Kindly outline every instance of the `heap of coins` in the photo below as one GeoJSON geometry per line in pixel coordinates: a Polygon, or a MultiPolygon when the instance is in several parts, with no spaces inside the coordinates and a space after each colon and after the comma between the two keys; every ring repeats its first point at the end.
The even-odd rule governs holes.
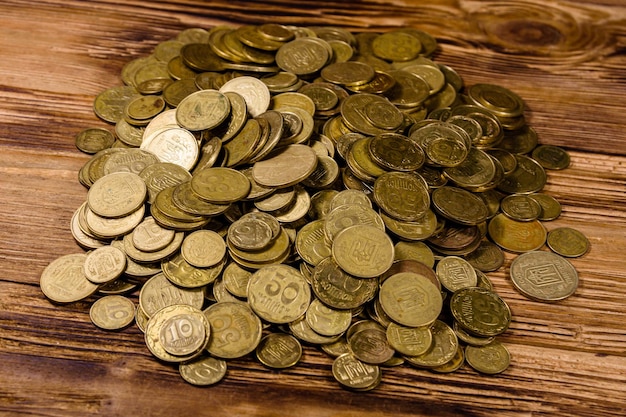
{"type": "Polygon", "coordinates": [[[41,274],[41,290],[57,304],[93,299],[90,317],[95,325],[106,330],[122,329],[134,322],[145,335],[146,348],[159,360],[179,364],[180,376],[193,385],[211,385],[225,377],[227,361],[253,354],[266,368],[283,369],[298,364],[304,346],[317,346],[333,358],[332,373],[341,386],[358,391],[371,390],[381,382],[381,369],[405,364],[437,372],[453,372],[465,364],[484,374],[502,373],[509,365],[509,352],[497,338],[508,329],[512,316],[507,303],[497,295],[486,273],[499,269],[505,262],[504,250],[518,255],[511,265],[511,282],[524,295],[539,301],[558,301],[574,293],[579,277],[566,257],[582,256],[590,245],[582,233],[562,226],[548,233],[542,223],[559,217],[560,204],[542,191],[548,169],[566,169],[570,160],[560,147],[539,144],[535,131],[525,123],[523,99],[509,89],[491,84],[464,85],[457,71],[433,60],[438,44],[430,34],[414,29],[356,33],[335,27],[300,27],[264,24],[258,26],[191,28],[156,46],[152,54],[129,62],[122,70],[123,85],[110,88],[95,97],[94,112],[115,129],[87,128],[76,136],[76,147],[94,156],[79,170],[78,179],[88,190],[86,200],[75,212],[70,224],[74,238],[87,252],[65,255],[52,262],[41,274]]]}

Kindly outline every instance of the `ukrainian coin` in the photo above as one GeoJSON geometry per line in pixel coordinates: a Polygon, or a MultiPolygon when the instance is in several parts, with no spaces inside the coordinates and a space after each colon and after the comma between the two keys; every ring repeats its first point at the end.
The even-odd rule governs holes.
{"type": "Polygon", "coordinates": [[[79,217],[83,216],[84,210],[87,202],[85,202],[73,213],[70,226],[71,228],[72,235],[77,243],[82,247],[87,250],[96,249],[104,246],[107,244],[106,240],[99,238],[92,233],[88,230],[82,230],[80,226],[80,221],[79,217]]]}
{"type": "Polygon", "coordinates": [[[490,183],[496,175],[496,164],[493,159],[484,151],[471,147],[466,158],[458,165],[454,167],[450,167],[443,170],[444,175],[458,186],[469,189],[484,186],[490,183]]]}
{"type": "Polygon", "coordinates": [[[372,48],[375,55],[380,58],[390,61],[410,61],[418,56],[422,48],[420,40],[411,34],[401,31],[395,30],[377,36],[372,43],[372,48]]]}
{"type": "Polygon", "coordinates": [[[87,128],[78,133],[75,138],[75,144],[78,149],[85,153],[94,154],[104,149],[109,148],[113,145],[115,138],[113,134],[109,130],[102,128],[87,128]]]}
{"type": "Polygon", "coordinates": [[[115,87],[112,87],[103,91],[96,96],[93,107],[94,109],[94,113],[100,118],[110,123],[116,123],[123,118],[125,108],[128,102],[140,95],[137,91],[134,86],[119,86],[115,87]]]}
{"type": "Polygon", "coordinates": [[[197,308],[201,308],[203,304],[204,300],[202,289],[189,289],[177,287],[168,280],[163,273],[158,273],[145,282],[141,289],[139,296],[139,302],[144,312],[148,317],[152,317],[156,312],[166,307],[176,305],[188,305],[197,308]]]}
{"type": "Polygon", "coordinates": [[[212,131],[222,142],[226,142],[230,140],[238,134],[244,126],[248,118],[247,117],[248,113],[246,101],[242,95],[233,91],[226,91],[224,94],[230,102],[230,114],[226,121],[212,131]]]}
{"type": "Polygon", "coordinates": [[[331,256],[320,261],[314,268],[311,277],[311,287],[316,296],[325,304],[331,307],[339,309],[355,309],[373,299],[378,289],[378,281],[374,279],[361,279],[350,275],[343,271],[337,264],[331,256]]]}
{"type": "Polygon", "coordinates": [[[143,180],[136,174],[128,172],[116,172],[104,176],[94,183],[89,190],[87,197],[87,202],[90,209],[96,214],[103,217],[122,217],[137,210],[144,203],[147,193],[147,187],[143,180]]]}
{"type": "Polygon", "coordinates": [[[121,236],[133,230],[143,219],[145,211],[145,207],[143,206],[126,216],[114,218],[109,218],[96,215],[88,206],[84,206],[84,220],[89,232],[95,236],[104,239],[109,239],[121,236]]]}
{"type": "Polygon", "coordinates": [[[561,170],[567,168],[570,163],[570,158],[568,153],[560,147],[552,145],[547,145],[539,145],[532,150],[532,158],[535,159],[544,169],[561,170]]]}
{"type": "Polygon", "coordinates": [[[275,369],[284,369],[296,365],[299,361],[302,355],[302,347],[300,343],[294,336],[283,333],[270,333],[262,338],[256,349],[256,355],[259,361],[266,366],[275,369]]]}
{"type": "Polygon", "coordinates": [[[298,270],[288,265],[270,265],[257,270],[250,278],[248,286],[248,301],[253,311],[263,319],[272,323],[288,323],[302,316],[306,311],[310,303],[311,295],[309,284],[298,270]]]}
{"type": "Polygon", "coordinates": [[[346,162],[350,171],[358,178],[362,181],[369,183],[373,183],[377,178],[387,172],[387,171],[374,161],[369,151],[369,144],[373,138],[369,137],[365,137],[354,142],[348,151],[346,158],[346,162]]]}
{"type": "Polygon", "coordinates": [[[468,345],[465,349],[465,357],[468,364],[477,371],[486,374],[496,374],[504,372],[508,367],[510,363],[510,354],[507,348],[499,342],[495,341],[485,346],[474,346],[468,345]]]}
{"type": "Polygon", "coordinates": [[[332,369],[333,376],[341,385],[353,390],[367,390],[372,389],[380,383],[381,377],[381,372],[379,366],[366,364],[358,359],[351,353],[345,353],[336,358],[333,362],[332,369]]]}
{"type": "Polygon", "coordinates": [[[373,278],[379,276],[390,268],[393,262],[394,254],[393,242],[385,232],[374,226],[364,225],[355,225],[344,229],[335,236],[333,240],[331,252],[334,259],[341,268],[349,274],[362,278],[373,278]]]}
{"type": "Polygon", "coordinates": [[[216,90],[200,90],[186,96],[176,107],[176,120],[180,126],[191,131],[199,131],[212,129],[218,126],[227,118],[230,113],[230,102],[224,94],[216,90]]]}
{"type": "Polygon", "coordinates": [[[212,335],[206,348],[210,354],[216,357],[224,359],[232,359],[241,357],[255,350],[261,340],[262,326],[261,321],[246,304],[239,302],[219,302],[210,306],[203,311],[209,322],[212,335]]]}
{"type": "Polygon", "coordinates": [[[430,205],[430,197],[428,193],[428,188],[424,180],[417,175],[411,173],[397,172],[388,172],[377,178],[374,184],[374,190],[373,197],[381,209],[391,217],[405,221],[416,221],[423,217],[430,205]]]}
{"type": "Polygon", "coordinates": [[[466,287],[454,292],[450,299],[450,308],[454,318],[462,328],[472,334],[484,337],[489,337],[498,335],[502,333],[508,328],[511,321],[511,312],[505,301],[494,292],[484,288],[476,287],[466,287]]]}
{"type": "Polygon", "coordinates": [[[366,363],[376,365],[380,365],[390,360],[393,356],[395,352],[387,340],[385,328],[374,322],[375,326],[359,328],[352,333],[348,335],[348,343],[350,350],[356,358],[366,363]]]}
{"type": "Polygon", "coordinates": [[[186,129],[178,128],[167,128],[156,132],[151,136],[145,137],[141,145],[141,149],[148,151],[156,155],[160,162],[167,162],[176,164],[187,170],[193,168],[197,161],[199,154],[199,150],[198,143],[194,135],[186,129]]]}
{"type": "Polygon", "coordinates": [[[228,238],[230,242],[239,249],[246,251],[260,250],[268,246],[274,237],[273,234],[272,229],[269,224],[258,220],[250,216],[244,216],[231,224],[228,229],[228,238]]]}
{"type": "Polygon", "coordinates": [[[441,291],[441,283],[435,271],[430,267],[416,260],[409,259],[405,260],[395,261],[390,269],[380,277],[381,285],[387,278],[400,272],[409,272],[421,275],[429,280],[441,291]]]}
{"type": "Polygon", "coordinates": [[[295,189],[296,194],[294,203],[285,209],[285,210],[274,212],[274,217],[280,222],[284,224],[288,224],[296,222],[303,219],[307,213],[310,207],[310,197],[305,188],[296,184],[295,189]]]}
{"type": "Polygon", "coordinates": [[[566,259],[554,253],[542,251],[531,251],[520,255],[513,260],[510,271],[511,279],[516,289],[525,296],[534,300],[548,302],[560,301],[572,295],[577,290],[579,278],[575,267],[566,259]]]}
{"type": "Polygon", "coordinates": [[[203,349],[208,342],[210,335],[210,329],[208,321],[201,310],[186,306],[183,308],[176,306],[176,315],[172,315],[163,321],[159,333],[159,341],[165,351],[176,356],[183,356],[195,354],[203,349]]]}
{"type": "Polygon", "coordinates": [[[173,205],[181,210],[191,215],[212,217],[223,213],[231,206],[228,204],[216,204],[205,201],[199,198],[192,190],[190,181],[186,181],[174,186],[171,197],[173,205]]]}
{"type": "Polygon", "coordinates": [[[228,204],[242,199],[248,195],[251,186],[250,182],[244,174],[231,168],[221,167],[213,167],[201,170],[192,177],[191,182],[191,188],[200,198],[206,201],[217,204],[228,204]]]}
{"type": "Polygon", "coordinates": [[[252,272],[239,266],[236,262],[229,262],[222,275],[222,281],[227,290],[233,295],[240,298],[247,298],[247,290],[250,279],[252,275],[252,272]]]}
{"type": "Polygon", "coordinates": [[[398,108],[391,102],[385,98],[374,94],[367,94],[354,94],[345,99],[341,104],[341,114],[343,122],[352,130],[367,135],[374,135],[392,132],[400,128],[404,121],[404,117],[398,108]]]}
{"type": "Polygon", "coordinates": [[[411,356],[416,356],[426,353],[432,344],[432,334],[430,329],[428,326],[418,327],[409,327],[400,325],[393,322],[389,324],[386,330],[386,336],[389,343],[393,349],[402,355],[411,356]]]}
{"type": "Polygon", "coordinates": [[[149,319],[149,317],[145,314],[141,308],[140,304],[137,304],[135,311],[135,322],[137,326],[142,333],[145,333],[145,328],[149,319]]]}
{"type": "Polygon", "coordinates": [[[211,267],[199,268],[194,266],[187,262],[181,254],[177,253],[161,262],[161,270],[168,280],[177,286],[183,288],[199,288],[213,283],[221,273],[227,260],[224,259],[211,267]]]}
{"type": "Polygon", "coordinates": [[[488,240],[482,240],[477,248],[463,257],[476,269],[483,272],[490,272],[499,269],[504,263],[504,254],[501,248],[488,240]]]}
{"type": "Polygon", "coordinates": [[[501,200],[500,205],[501,212],[514,220],[519,221],[532,221],[537,219],[541,214],[541,207],[539,203],[526,194],[513,194],[507,196],[501,200]]]}
{"type": "Polygon", "coordinates": [[[223,379],[227,370],[227,364],[225,360],[219,359],[207,355],[203,355],[188,362],[181,363],[179,366],[179,372],[182,378],[187,382],[193,385],[200,386],[206,386],[215,384],[223,379]]]}
{"type": "Polygon", "coordinates": [[[252,174],[255,181],[259,184],[264,186],[282,188],[297,184],[313,173],[317,165],[317,156],[311,148],[305,145],[299,144],[293,144],[283,148],[271,154],[265,159],[254,164],[252,174]]]}
{"type": "Polygon", "coordinates": [[[381,284],[379,292],[379,299],[384,312],[396,323],[409,327],[420,327],[432,324],[440,314],[443,303],[440,291],[429,279],[422,275],[410,272],[399,272],[389,277],[381,284]]]}
{"type": "Polygon", "coordinates": [[[371,155],[375,162],[387,169],[397,171],[413,171],[418,169],[424,164],[425,158],[423,150],[413,141],[404,135],[389,133],[375,136],[369,143],[369,150],[371,155]]]}
{"type": "Polygon", "coordinates": [[[455,333],[460,340],[469,345],[476,346],[483,346],[493,342],[495,340],[495,336],[491,336],[487,337],[477,336],[470,333],[460,326],[458,322],[454,321],[452,327],[455,333]]]}
{"type": "Polygon", "coordinates": [[[86,278],[94,284],[104,284],[112,281],[116,279],[123,273],[126,268],[126,256],[123,251],[113,246],[107,245],[88,253],[87,257],[84,264],[84,273],[86,278]]]}
{"type": "Polygon", "coordinates": [[[269,264],[279,263],[285,260],[290,255],[290,247],[291,245],[289,236],[283,227],[277,238],[272,241],[270,245],[262,250],[252,251],[243,251],[238,249],[227,240],[230,256],[241,265],[248,268],[258,269],[269,264]]]}
{"type": "Polygon", "coordinates": [[[142,95],[129,101],[124,109],[124,113],[127,118],[127,121],[142,121],[151,119],[157,115],[165,109],[165,101],[161,96],[155,95],[142,95]]]}
{"type": "Polygon", "coordinates": [[[431,329],[433,340],[429,349],[424,354],[413,356],[404,356],[405,360],[410,364],[418,367],[429,368],[433,368],[444,365],[453,359],[458,349],[459,343],[455,333],[447,324],[440,320],[435,320],[431,329]]]}
{"type": "Polygon", "coordinates": [[[324,336],[317,333],[311,329],[304,316],[303,316],[289,323],[288,327],[290,332],[301,341],[315,345],[323,345],[336,342],[341,340],[342,335],[332,336],[324,336]]]}
{"type": "Polygon", "coordinates": [[[91,321],[99,328],[107,330],[120,330],[130,325],[133,321],[135,317],[135,307],[133,302],[129,299],[120,295],[109,295],[99,299],[92,304],[89,313],[91,321]]]}
{"type": "Polygon", "coordinates": [[[246,104],[247,111],[252,117],[256,117],[268,110],[270,103],[270,93],[267,86],[262,81],[257,78],[249,76],[240,76],[232,79],[225,83],[219,90],[220,93],[224,94],[228,92],[233,92],[237,93],[243,97],[246,104]]]}
{"type": "Polygon", "coordinates": [[[87,255],[82,253],[64,255],[51,262],[43,271],[40,278],[40,287],[45,296],[54,302],[61,303],[69,303],[85,299],[97,291],[98,285],[93,283],[87,279],[84,273],[84,265],[87,255]]]}
{"type": "Polygon", "coordinates": [[[392,234],[402,239],[410,241],[417,241],[429,238],[434,234],[438,226],[437,217],[433,211],[428,209],[422,217],[415,221],[406,221],[398,220],[389,216],[381,210],[380,215],[388,231],[392,234]]]}
{"type": "Polygon", "coordinates": [[[185,260],[192,265],[199,268],[205,268],[213,266],[219,263],[224,257],[226,253],[226,245],[223,238],[216,232],[211,230],[202,229],[193,232],[185,237],[181,246],[181,253],[185,260]]]}
{"type": "Polygon", "coordinates": [[[331,211],[343,205],[354,204],[361,205],[372,209],[372,202],[368,196],[361,191],[357,190],[348,189],[346,190],[342,190],[336,193],[333,197],[330,202],[330,207],[329,207],[331,211]]]}
{"type": "Polygon", "coordinates": [[[547,244],[550,249],[559,255],[566,257],[579,257],[585,254],[589,249],[590,244],[586,236],[577,230],[569,227],[559,227],[548,232],[547,237],[547,244]]]}
{"type": "Polygon", "coordinates": [[[455,371],[461,368],[465,362],[465,353],[464,349],[460,343],[454,356],[451,360],[447,362],[442,365],[430,368],[430,370],[439,373],[450,373],[455,371]]]}
{"type": "Polygon", "coordinates": [[[478,196],[468,191],[461,188],[449,186],[444,186],[433,190],[431,195],[433,207],[437,213],[450,220],[465,225],[476,225],[486,220],[488,216],[488,210],[483,200],[478,196]]]}
{"type": "Polygon", "coordinates": [[[394,78],[395,82],[393,86],[385,94],[388,98],[390,102],[399,108],[404,109],[414,109],[422,105],[429,96],[430,92],[430,85],[422,78],[410,72],[402,70],[391,70],[387,72],[394,78]]]}
{"type": "Polygon", "coordinates": [[[469,262],[462,258],[455,256],[446,256],[439,260],[437,264],[436,271],[439,280],[445,289],[450,292],[454,292],[462,288],[477,286],[477,276],[473,266],[469,262]]]}
{"type": "Polygon", "coordinates": [[[325,237],[323,220],[314,220],[301,227],[298,231],[296,237],[295,246],[296,250],[303,260],[311,265],[316,265],[325,258],[331,256],[331,246],[325,237]]]}
{"type": "Polygon", "coordinates": [[[532,158],[522,155],[516,155],[517,165],[514,171],[510,174],[505,176],[503,180],[497,186],[498,190],[510,194],[523,193],[534,193],[540,191],[544,186],[547,180],[547,177],[543,167],[532,158]]]}
{"type": "Polygon", "coordinates": [[[107,175],[114,172],[126,172],[138,174],[147,167],[160,161],[157,156],[152,153],[142,149],[132,148],[124,148],[119,152],[109,155],[104,162],[102,167],[104,175],[107,175]]]}
{"type": "Polygon", "coordinates": [[[332,49],[325,41],[315,38],[304,37],[295,39],[286,43],[279,48],[276,54],[276,64],[284,71],[291,72],[297,75],[305,75],[312,74],[320,70],[326,65],[329,60],[332,49]]]}
{"type": "Polygon", "coordinates": [[[338,339],[338,341],[331,343],[321,345],[320,347],[325,353],[329,355],[333,358],[336,358],[341,355],[345,353],[350,353],[349,347],[345,338],[338,339]]]}
{"type": "Polygon", "coordinates": [[[553,220],[559,217],[561,213],[561,206],[559,202],[553,197],[547,194],[541,193],[533,193],[528,195],[541,206],[541,213],[538,219],[542,221],[548,221],[553,220]]]}
{"type": "Polygon", "coordinates": [[[425,153],[428,164],[446,167],[454,167],[459,165],[467,158],[469,151],[469,138],[465,132],[457,126],[444,122],[431,122],[415,130],[410,134],[410,138],[416,141],[425,153]]]}
{"type": "Polygon", "coordinates": [[[116,123],[115,128],[115,136],[122,142],[127,145],[135,147],[140,147],[146,127],[135,126],[131,125],[123,119],[122,119],[116,123]]]}
{"type": "Polygon", "coordinates": [[[322,69],[320,74],[323,79],[331,83],[349,86],[356,85],[362,85],[372,80],[375,75],[375,71],[370,65],[356,61],[347,61],[345,62],[336,62],[326,66],[322,69]]]}
{"type": "Polygon", "coordinates": [[[447,255],[456,255],[461,256],[469,253],[476,249],[480,244],[483,235],[478,226],[466,226],[450,222],[443,224],[441,229],[436,232],[426,240],[432,248],[437,251],[447,255]]]}
{"type": "Polygon", "coordinates": [[[166,162],[159,162],[148,166],[140,172],[139,176],[143,179],[147,187],[148,195],[148,202],[152,204],[159,192],[167,188],[172,187],[184,182],[191,180],[191,175],[188,170],[177,164],[166,162]]]}
{"type": "Polygon", "coordinates": [[[500,117],[514,117],[522,115],[524,108],[524,102],[517,94],[506,88],[498,85],[483,83],[471,85],[467,90],[468,98],[477,105],[484,107],[495,114],[500,117]]]}
{"type": "Polygon", "coordinates": [[[308,307],[305,315],[305,319],[313,331],[324,336],[334,336],[339,335],[345,332],[351,324],[352,316],[351,310],[339,309],[331,308],[325,305],[318,299],[313,299],[308,307]]]}
{"type": "Polygon", "coordinates": [[[545,244],[547,236],[547,231],[540,221],[536,220],[528,222],[522,222],[514,220],[501,213],[497,215],[489,221],[488,228],[489,235],[496,244],[505,250],[519,253],[537,250],[545,244]]]}

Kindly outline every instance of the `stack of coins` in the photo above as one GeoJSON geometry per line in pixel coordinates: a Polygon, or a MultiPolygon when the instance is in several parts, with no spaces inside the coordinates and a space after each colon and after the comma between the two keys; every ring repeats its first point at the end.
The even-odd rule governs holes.
{"type": "Polygon", "coordinates": [[[95,97],[94,112],[115,129],[88,128],[76,135],[77,148],[94,156],[79,170],[79,181],[88,189],[86,201],[75,212],[70,225],[74,238],[88,252],[65,255],[52,262],[41,274],[41,289],[48,298],[61,304],[92,298],[91,320],[101,329],[123,329],[134,321],[144,334],[147,348],[157,359],[178,364],[183,380],[196,385],[211,385],[225,376],[227,361],[253,353],[267,368],[282,369],[298,364],[304,345],[319,347],[333,358],[332,373],[341,386],[360,392],[375,388],[382,380],[382,369],[407,364],[437,372],[451,372],[466,364],[486,375],[505,371],[510,361],[508,350],[498,339],[513,319],[506,302],[496,294],[487,274],[504,265],[504,251],[519,254],[511,266],[511,281],[522,294],[538,301],[559,301],[574,293],[579,277],[565,257],[581,256],[588,251],[588,239],[572,228],[558,228],[548,233],[542,223],[559,217],[560,203],[542,191],[548,169],[565,169],[570,161],[564,149],[538,144],[537,135],[524,119],[524,100],[507,88],[491,84],[465,85],[455,70],[433,60],[439,45],[428,33],[414,29],[353,33],[337,27],[301,27],[266,24],[237,27],[191,28],[158,45],[151,55],[130,61],[120,74],[124,85],[110,88],[95,97]]]}

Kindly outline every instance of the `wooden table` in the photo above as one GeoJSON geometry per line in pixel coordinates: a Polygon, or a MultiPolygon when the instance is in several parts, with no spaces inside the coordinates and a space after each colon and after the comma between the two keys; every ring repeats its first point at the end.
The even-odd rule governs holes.
{"type": "Polygon", "coordinates": [[[620,0],[522,1],[357,1],[351,2],[178,0],[162,1],[3,0],[0,9],[0,415],[59,416],[237,416],[456,416],[622,416],[626,411],[626,93],[626,5],[620,0]],[[171,38],[184,28],[267,23],[298,25],[337,25],[356,31],[374,31],[406,26],[430,32],[440,43],[434,60],[457,69],[467,85],[486,81],[506,86],[525,99],[527,122],[537,130],[541,143],[561,146],[571,154],[571,166],[563,171],[550,171],[545,190],[563,204],[562,216],[545,227],[571,226],[587,234],[592,246],[586,256],[572,260],[580,275],[580,285],[574,296],[556,304],[534,303],[514,290],[507,273],[513,254],[507,254],[506,265],[488,276],[513,311],[513,323],[501,338],[512,354],[511,368],[499,376],[481,376],[467,366],[452,374],[436,374],[406,365],[384,370],[383,383],[371,393],[356,393],[341,389],[331,374],[331,359],[313,347],[306,347],[302,363],[287,371],[268,371],[251,358],[230,361],[227,378],[214,387],[200,388],[184,383],[174,366],[157,362],[145,347],[141,332],[134,326],[118,333],[98,330],[88,319],[89,301],[53,306],[39,290],[39,276],[46,265],[62,255],[81,251],[70,234],[69,223],[73,211],[85,200],[86,191],[77,181],[77,171],[89,158],[74,147],[74,135],[86,127],[109,127],[92,113],[93,97],[110,86],[121,85],[120,71],[128,60],[149,54],[157,43],[171,38]]]}

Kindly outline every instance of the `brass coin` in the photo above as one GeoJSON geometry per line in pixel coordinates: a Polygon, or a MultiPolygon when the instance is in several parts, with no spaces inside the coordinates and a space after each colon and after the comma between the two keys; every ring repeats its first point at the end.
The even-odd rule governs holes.
{"type": "Polygon", "coordinates": [[[113,246],[108,245],[98,248],[93,251],[88,253],[84,266],[84,273],[86,278],[90,281],[96,284],[104,284],[112,281],[118,278],[126,269],[126,256],[123,251],[113,246]]]}
{"type": "MultiPolygon", "coordinates": [[[[177,356],[181,356],[192,355],[202,350],[206,345],[210,336],[210,328],[207,320],[200,310],[194,310],[188,306],[187,311],[179,308],[176,314],[169,317],[163,321],[158,335],[160,344],[167,353],[177,356]]],[[[151,325],[148,323],[147,331],[151,325]]]]}
{"type": "Polygon", "coordinates": [[[526,222],[522,222],[511,219],[503,214],[499,214],[489,221],[488,228],[489,235],[496,244],[505,250],[519,253],[537,250],[545,244],[547,236],[547,232],[544,226],[537,220],[526,222]]]}
{"type": "Polygon", "coordinates": [[[396,323],[409,327],[418,327],[430,325],[436,320],[441,311],[443,303],[440,290],[427,278],[420,274],[409,272],[399,272],[387,278],[380,286],[379,299],[384,312],[396,323]]]}
{"type": "Polygon", "coordinates": [[[221,167],[212,167],[201,170],[192,177],[191,182],[191,187],[198,197],[206,201],[216,204],[228,204],[242,199],[248,195],[251,186],[249,181],[244,174],[231,168],[221,167]]]}
{"type": "Polygon", "coordinates": [[[218,302],[205,309],[204,313],[210,324],[212,335],[206,348],[210,354],[216,357],[224,359],[232,359],[242,357],[255,350],[261,339],[262,326],[261,321],[252,311],[247,305],[240,302],[218,302]]]}
{"type": "Polygon", "coordinates": [[[431,329],[433,341],[429,349],[423,355],[409,356],[404,357],[409,364],[422,368],[433,368],[441,366],[447,363],[454,358],[458,349],[459,343],[455,333],[447,324],[440,320],[436,320],[431,329]]]}
{"type": "Polygon", "coordinates": [[[192,265],[201,268],[205,268],[213,266],[219,263],[224,257],[226,253],[226,245],[223,238],[216,232],[204,229],[192,232],[184,238],[181,247],[181,253],[186,261],[192,265]]]}
{"type": "Polygon", "coordinates": [[[516,155],[517,165],[514,171],[510,174],[505,176],[503,180],[497,186],[498,190],[510,194],[520,193],[520,194],[537,192],[544,188],[547,178],[544,168],[532,158],[522,155],[516,155]]]}
{"type": "Polygon", "coordinates": [[[560,147],[552,145],[547,145],[540,145],[534,148],[532,152],[532,158],[535,159],[544,169],[561,170],[567,168],[570,163],[570,158],[568,153],[560,147]]]}
{"type": "Polygon", "coordinates": [[[75,138],[75,144],[78,149],[85,153],[94,154],[104,149],[109,148],[113,145],[115,138],[113,134],[109,130],[102,128],[87,128],[78,133],[75,138]]]}
{"type": "Polygon", "coordinates": [[[453,316],[460,326],[472,334],[484,337],[489,337],[498,335],[502,333],[509,327],[511,320],[511,312],[505,301],[494,292],[480,287],[466,287],[454,292],[450,299],[450,308],[453,316]]]}
{"type": "Polygon", "coordinates": [[[182,378],[187,382],[193,385],[200,386],[206,386],[215,384],[223,379],[227,370],[227,365],[226,361],[206,355],[203,355],[190,361],[179,364],[179,372],[182,378]]]}
{"type": "Polygon", "coordinates": [[[525,194],[512,194],[514,195],[509,195],[502,199],[500,203],[501,212],[514,220],[519,221],[532,221],[538,219],[541,214],[542,209],[538,202],[525,194]]]}
{"type": "Polygon", "coordinates": [[[230,113],[230,102],[224,94],[216,90],[200,90],[188,95],[178,105],[176,109],[176,120],[180,126],[191,131],[200,131],[214,128],[221,124],[227,118],[230,113]]]}
{"type": "Polygon", "coordinates": [[[352,319],[352,314],[351,310],[339,309],[332,308],[325,305],[318,299],[313,299],[308,307],[305,315],[305,319],[313,331],[324,336],[334,336],[342,334],[347,330],[351,323],[352,319]]]}
{"type": "Polygon", "coordinates": [[[58,303],[69,303],[85,299],[97,291],[98,285],[93,283],[87,279],[84,273],[84,265],[87,255],[83,253],[75,253],[61,256],[50,263],[43,271],[40,278],[40,287],[45,296],[51,300],[58,303]]]}
{"type": "Polygon", "coordinates": [[[566,257],[579,257],[584,255],[589,249],[590,244],[589,241],[585,235],[576,229],[568,227],[559,227],[548,232],[547,239],[547,244],[550,249],[559,255],[566,257]]]}
{"type": "Polygon", "coordinates": [[[256,355],[259,361],[266,366],[275,369],[284,369],[296,365],[299,361],[302,355],[302,347],[300,343],[294,336],[283,333],[270,333],[262,338],[256,349],[256,355]]]}
{"type": "Polygon", "coordinates": [[[387,169],[395,171],[413,171],[418,169],[424,164],[425,158],[423,150],[413,141],[404,135],[389,133],[375,136],[369,143],[369,152],[375,162],[387,169]]]}
{"type": "Polygon", "coordinates": [[[109,295],[101,298],[92,304],[89,313],[92,322],[99,328],[107,330],[120,330],[130,325],[135,320],[135,304],[129,299],[120,295],[109,295]]]}
{"type": "Polygon", "coordinates": [[[359,360],[351,353],[345,353],[336,358],[333,362],[332,369],[333,376],[341,385],[351,389],[362,390],[371,389],[379,384],[381,376],[379,366],[367,364],[359,360]]]}
{"type": "Polygon", "coordinates": [[[488,240],[482,240],[479,246],[475,250],[464,256],[464,257],[475,269],[485,272],[490,272],[499,269],[504,263],[504,254],[501,248],[488,240]]]}
{"type": "Polygon", "coordinates": [[[554,253],[541,251],[532,251],[522,254],[515,258],[511,264],[510,273],[511,279],[516,289],[525,296],[534,300],[546,302],[553,302],[562,300],[574,294],[578,286],[579,277],[575,267],[566,259],[554,253]]]}
{"type": "Polygon", "coordinates": [[[387,338],[391,346],[400,354],[408,356],[416,356],[426,353],[432,344],[432,334],[429,327],[408,327],[391,322],[387,328],[386,333],[387,338]]]}
{"type": "Polygon", "coordinates": [[[446,256],[439,260],[436,267],[436,274],[443,287],[450,292],[454,292],[460,289],[468,287],[473,287],[477,285],[477,276],[473,266],[469,262],[462,258],[455,256],[446,256]]]}
{"type": "Polygon", "coordinates": [[[374,184],[374,199],[382,210],[391,217],[399,220],[410,221],[415,221],[421,219],[428,209],[430,204],[430,197],[426,183],[421,177],[412,173],[396,172],[390,172],[384,174],[377,178],[374,184]]]}
{"type": "Polygon", "coordinates": [[[316,296],[325,304],[331,307],[339,309],[355,309],[374,298],[378,289],[378,281],[374,279],[361,279],[350,275],[343,271],[331,256],[320,261],[314,268],[311,277],[311,287],[316,296]]]}
{"type": "Polygon", "coordinates": [[[155,275],[145,282],[141,289],[139,296],[139,302],[145,314],[149,317],[151,317],[165,307],[185,304],[197,308],[201,308],[204,301],[204,297],[201,289],[188,289],[177,287],[168,280],[162,272],[155,275]]]}
{"type": "Polygon", "coordinates": [[[510,363],[510,354],[507,348],[499,342],[495,341],[485,346],[474,346],[468,345],[465,349],[465,357],[468,364],[477,371],[489,375],[501,373],[507,369],[510,363]]]}
{"type": "Polygon", "coordinates": [[[541,213],[538,219],[542,221],[548,221],[553,220],[559,217],[562,211],[560,203],[553,197],[547,194],[541,193],[533,193],[528,195],[541,206],[541,213]]]}
{"type": "Polygon", "coordinates": [[[355,225],[344,229],[334,237],[331,250],[333,258],[342,269],[349,274],[362,278],[373,278],[379,276],[389,269],[393,263],[394,251],[393,242],[385,232],[374,226],[364,225],[355,225]]]}
{"type": "Polygon", "coordinates": [[[461,188],[449,186],[443,186],[433,191],[431,196],[434,209],[437,213],[450,220],[465,225],[476,225],[486,220],[488,216],[488,210],[483,200],[475,194],[461,188]]]}
{"type": "Polygon", "coordinates": [[[135,211],[144,203],[147,193],[147,189],[146,185],[139,175],[128,172],[117,172],[106,175],[95,182],[89,190],[87,197],[87,202],[90,209],[96,214],[103,217],[122,217],[135,211]]]}
{"type": "Polygon", "coordinates": [[[297,184],[309,176],[316,168],[318,159],[314,151],[306,145],[294,144],[278,150],[269,155],[265,159],[254,164],[252,174],[254,179],[258,184],[270,187],[282,188],[297,184]]]}

